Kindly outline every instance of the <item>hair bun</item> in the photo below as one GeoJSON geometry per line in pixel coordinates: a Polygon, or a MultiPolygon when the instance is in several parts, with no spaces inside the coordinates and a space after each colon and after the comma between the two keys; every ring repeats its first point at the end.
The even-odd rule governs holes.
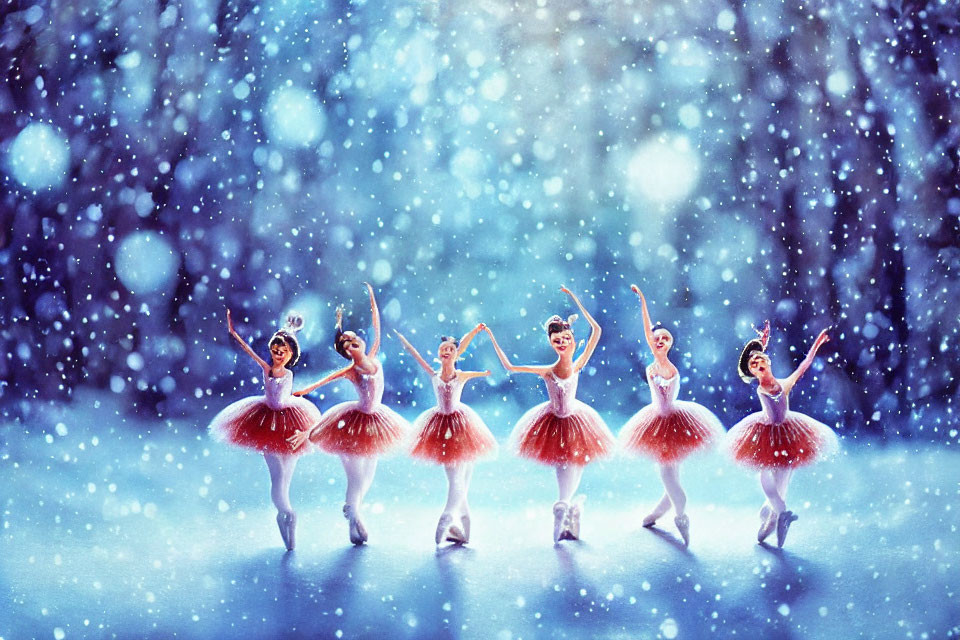
{"type": "Polygon", "coordinates": [[[555,314],[546,320],[543,325],[543,329],[548,329],[551,325],[558,324],[563,324],[565,323],[561,316],[555,314]]]}
{"type": "Polygon", "coordinates": [[[579,318],[579,314],[571,314],[571,315],[567,317],[566,324],[571,325],[579,318]]]}
{"type": "Polygon", "coordinates": [[[304,322],[303,316],[299,313],[291,310],[287,315],[285,324],[283,330],[293,334],[295,334],[303,328],[304,322]]]}

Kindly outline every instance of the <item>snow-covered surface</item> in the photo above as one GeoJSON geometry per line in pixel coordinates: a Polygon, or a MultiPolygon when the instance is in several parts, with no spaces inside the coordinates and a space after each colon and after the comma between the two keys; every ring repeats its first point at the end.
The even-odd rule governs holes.
{"type": "Polygon", "coordinates": [[[431,537],[446,492],[442,471],[400,457],[382,461],[365,513],[371,544],[352,548],[340,510],[344,479],[337,459],[317,453],[301,460],[291,492],[300,517],[298,550],[284,553],[269,500],[267,469],[260,458],[198,437],[195,424],[142,421],[119,415],[115,398],[84,392],[73,405],[48,411],[33,424],[4,424],[1,463],[4,486],[0,580],[0,637],[391,637],[536,638],[869,637],[940,638],[960,635],[957,495],[960,454],[927,446],[850,447],[834,461],[797,472],[787,502],[799,515],[783,551],[755,543],[761,494],[755,478],[712,453],[687,463],[681,472],[688,492],[692,539],[689,550],[682,549],[669,517],[661,530],[644,530],[639,521],[662,491],[650,464],[621,458],[588,467],[581,490],[587,497],[582,542],[553,547],[551,534],[554,481],[550,470],[517,460],[506,452],[477,468],[472,487],[474,541],[468,548],[435,548],[431,537]]]}

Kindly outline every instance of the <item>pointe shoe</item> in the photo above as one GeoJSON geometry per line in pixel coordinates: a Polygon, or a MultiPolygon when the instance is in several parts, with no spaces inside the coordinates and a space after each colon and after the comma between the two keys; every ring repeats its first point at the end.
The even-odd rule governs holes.
{"type": "Polygon", "coordinates": [[[759,543],[764,542],[767,537],[773,532],[777,525],[778,517],[771,511],[769,517],[762,523],[758,533],[757,539],[759,543]]]}
{"type": "Polygon", "coordinates": [[[278,512],[277,517],[277,524],[286,549],[291,552],[295,547],[296,514],[293,512],[278,512]]]}
{"type": "Polygon", "coordinates": [[[451,524],[448,529],[446,540],[455,544],[460,545],[466,544],[467,539],[462,527],[456,524],[451,524]]]}
{"type": "Polygon", "coordinates": [[[464,544],[469,543],[470,537],[470,528],[471,524],[470,517],[469,513],[464,513],[461,517],[461,521],[463,528],[463,540],[464,544]]]}
{"type": "Polygon", "coordinates": [[[780,513],[776,521],[777,537],[777,547],[782,548],[785,542],[788,531],[791,523],[797,520],[799,518],[791,511],[785,511],[780,513]]]}
{"type": "Polygon", "coordinates": [[[759,513],[760,518],[763,523],[769,518],[772,511],[771,507],[765,503],[762,507],[759,513]]]}
{"type": "Polygon", "coordinates": [[[435,543],[439,546],[444,538],[448,533],[452,520],[452,516],[450,513],[444,512],[439,519],[435,534],[435,543]]]}
{"type": "Polygon", "coordinates": [[[651,513],[643,518],[642,523],[642,527],[649,528],[655,525],[656,522],[662,514],[651,513]]]}
{"type": "Polygon", "coordinates": [[[567,539],[576,540],[580,540],[580,527],[583,510],[583,503],[585,499],[583,496],[578,496],[572,503],[568,511],[568,515],[566,525],[568,535],[567,539]]]}
{"type": "Polygon", "coordinates": [[[368,538],[366,530],[356,511],[349,505],[345,504],[343,508],[343,514],[349,523],[349,538],[352,544],[360,546],[365,543],[368,538]]]}
{"type": "Polygon", "coordinates": [[[553,534],[554,542],[557,543],[562,539],[565,532],[564,524],[568,517],[569,505],[563,501],[558,501],[553,505],[554,523],[554,530],[553,534]]]}
{"type": "Polygon", "coordinates": [[[674,517],[674,522],[683,540],[685,546],[689,546],[689,518],[686,513],[674,517]]]}

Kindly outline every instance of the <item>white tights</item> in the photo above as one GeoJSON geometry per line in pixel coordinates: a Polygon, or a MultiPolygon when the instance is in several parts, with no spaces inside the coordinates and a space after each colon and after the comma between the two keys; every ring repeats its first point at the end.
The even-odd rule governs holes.
{"type": "Polygon", "coordinates": [[[580,484],[583,472],[583,466],[579,465],[561,465],[556,467],[556,472],[558,487],[558,500],[569,504],[572,500],[580,484]]]}
{"type": "Polygon", "coordinates": [[[347,485],[345,502],[353,509],[354,513],[358,513],[363,500],[371,485],[375,474],[378,461],[376,457],[364,457],[346,454],[340,456],[347,478],[347,485]]]}
{"type": "Polygon", "coordinates": [[[785,500],[792,475],[793,469],[789,468],[778,468],[776,469],[767,469],[761,470],[759,475],[761,487],[767,499],[766,504],[770,506],[774,513],[778,514],[786,510],[785,500]]]}
{"type": "Polygon", "coordinates": [[[271,477],[271,499],[280,513],[293,513],[293,509],[289,499],[289,490],[292,477],[298,458],[294,456],[282,454],[265,453],[264,457],[271,477]]]}
{"type": "Polygon", "coordinates": [[[469,511],[467,496],[473,471],[473,463],[468,462],[449,464],[444,466],[448,481],[448,492],[447,501],[444,509],[444,513],[468,515],[469,511]]]}
{"type": "Polygon", "coordinates": [[[676,515],[680,516],[684,514],[686,501],[686,496],[679,479],[679,467],[674,464],[664,464],[659,467],[661,479],[665,489],[665,492],[653,511],[651,515],[658,518],[664,514],[673,506],[676,515]]]}

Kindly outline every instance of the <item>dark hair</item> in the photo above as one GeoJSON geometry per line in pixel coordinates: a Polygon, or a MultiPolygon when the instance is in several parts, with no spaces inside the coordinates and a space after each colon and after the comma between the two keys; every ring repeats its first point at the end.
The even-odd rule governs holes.
{"type": "Polygon", "coordinates": [[[294,335],[283,330],[279,330],[271,338],[268,346],[271,347],[278,343],[286,345],[290,349],[292,353],[291,357],[285,367],[289,369],[295,366],[301,354],[299,344],[294,335]]]}
{"type": "Polygon", "coordinates": [[[657,322],[652,325],[651,330],[651,334],[656,332],[658,330],[663,330],[668,331],[675,343],[675,337],[672,331],[671,331],[665,326],[661,322],[657,322]]]}
{"type": "Polygon", "coordinates": [[[564,331],[572,331],[572,323],[577,319],[578,315],[571,315],[565,320],[558,315],[553,315],[544,323],[544,327],[549,337],[556,333],[564,331]]]}
{"type": "Polygon", "coordinates": [[[298,341],[294,335],[301,330],[304,324],[303,317],[295,311],[290,311],[287,316],[284,326],[279,330],[273,334],[268,344],[269,348],[278,343],[285,344],[292,352],[291,358],[285,366],[288,369],[293,367],[299,359],[301,352],[298,341]]]}
{"type": "Polygon", "coordinates": [[[448,341],[453,343],[455,347],[459,348],[460,344],[459,339],[455,338],[456,337],[443,335],[440,338],[440,343],[448,342],[448,341]]]}
{"type": "Polygon", "coordinates": [[[741,379],[746,383],[750,383],[756,378],[750,372],[748,367],[751,357],[757,352],[765,354],[762,342],[758,339],[753,339],[745,345],[741,353],[738,364],[738,373],[741,379]]]}
{"type": "Polygon", "coordinates": [[[341,306],[336,308],[336,320],[335,349],[340,355],[346,359],[352,359],[342,344],[347,340],[357,336],[353,331],[345,331],[342,329],[343,307],[341,306]]]}

